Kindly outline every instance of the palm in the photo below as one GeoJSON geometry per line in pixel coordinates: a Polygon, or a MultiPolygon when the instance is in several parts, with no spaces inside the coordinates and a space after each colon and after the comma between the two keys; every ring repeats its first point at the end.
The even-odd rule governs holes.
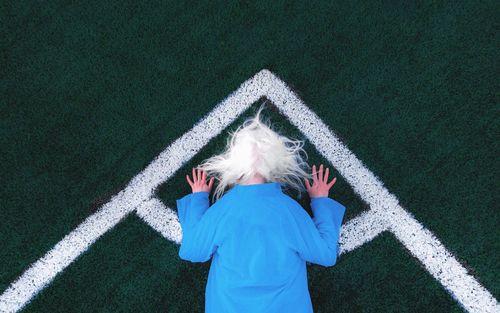
{"type": "Polygon", "coordinates": [[[189,176],[190,175],[186,175],[187,180],[192,189],[192,193],[199,192],[210,192],[212,188],[214,180],[214,177],[211,177],[207,185],[206,181],[206,177],[207,177],[206,171],[199,169],[195,170],[195,168],[192,169],[192,173],[193,179],[191,180],[189,176]]]}
{"type": "Polygon", "coordinates": [[[326,168],[324,176],[323,175],[323,164],[321,164],[318,172],[316,172],[316,167],[314,164],[312,168],[313,184],[311,187],[309,180],[305,179],[306,188],[311,198],[328,196],[330,188],[334,185],[336,181],[336,177],[335,176],[329,184],[328,182],[329,168],[326,168]]]}

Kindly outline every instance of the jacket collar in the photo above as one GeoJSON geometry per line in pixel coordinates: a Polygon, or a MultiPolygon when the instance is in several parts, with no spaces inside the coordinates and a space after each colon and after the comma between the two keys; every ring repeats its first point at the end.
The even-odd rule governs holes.
{"type": "Polygon", "coordinates": [[[282,187],[281,183],[277,182],[269,182],[267,183],[246,185],[236,184],[232,187],[233,192],[240,194],[254,194],[259,195],[270,194],[274,194],[281,193],[282,191],[282,187]]]}

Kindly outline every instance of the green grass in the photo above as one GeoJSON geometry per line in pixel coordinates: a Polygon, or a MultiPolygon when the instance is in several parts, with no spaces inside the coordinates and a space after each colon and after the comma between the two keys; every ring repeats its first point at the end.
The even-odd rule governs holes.
{"type": "MultiPolygon", "coordinates": [[[[0,237],[2,241],[0,260],[0,291],[4,289],[30,265],[44,254],[147,165],[162,150],[187,130],[241,83],[265,67],[291,85],[309,107],[318,114],[418,220],[431,230],[496,298],[500,298],[499,271],[499,219],[496,211],[499,144],[498,98],[498,6],[495,1],[471,2],[418,1],[401,4],[387,1],[357,1],[314,4],[297,2],[230,4],[221,1],[188,5],[184,3],[93,2],[80,5],[62,1],[43,4],[17,2],[0,4],[0,144],[3,148],[0,157],[0,237]]],[[[35,312],[142,311],[202,312],[204,284],[209,265],[187,265],[177,258],[175,245],[166,241],[132,215],[110,232],[55,280],[26,310],[35,312]]],[[[345,256],[343,263],[316,276],[321,270],[310,268],[311,292],[317,312],[344,311],[442,312],[443,307],[458,310],[450,297],[388,233],[373,242],[345,256]]],[[[172,207],[174,198],[189,192],[184,176],[189,166],[219,151],[225,138],[219,137],[160,190],[160,197],[172,207]]],[[[334,192],[347,206],[346,221],[365,209],[342,179],[334,192]]],[[[295,132],[288,123],[274,114],[272,120],[281,124],[288,135],[295,132]]],[[[308,144],[311,161],[324,162],[308,144]]]]}

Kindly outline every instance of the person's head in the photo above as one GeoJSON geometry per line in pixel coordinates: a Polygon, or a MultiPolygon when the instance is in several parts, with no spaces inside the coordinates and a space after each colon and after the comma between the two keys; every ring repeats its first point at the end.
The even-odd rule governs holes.
{"type": "Polygon", "coordinates": [[[311,179],[310,167],[301,156],[301,151],[308,157],[306,152],[303,148],[304,141],[290,139],[277,133],[267,121],[262,121],[260,117],[263,104],[254,117],[248,119],[233,132],[229,132],[226,150],[219,155],[213,156],[205,160],[197,167],[206,171],[208,176],[214,176],[218,183],[213,197],[218,200],[227,188],[239,183],[259,174],[265,178],[266,182],[280,182],[284,188],[297,190],[300,198],[305,189],[303,184],[304,178],[311,179]]]}

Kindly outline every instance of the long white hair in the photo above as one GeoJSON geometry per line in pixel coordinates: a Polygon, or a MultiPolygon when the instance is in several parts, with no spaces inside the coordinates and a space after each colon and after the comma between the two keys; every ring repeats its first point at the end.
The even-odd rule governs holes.
{"type": "Polygon", "coordinates": [[[305,190],[304,183],[304,178],[311,179],[310,167],[301,155],[302,151],[308,159],[307,152],[303,149],[304,141],[291,139],[277,133],[268,121],[261,121],[260,116],[264,105],[261,106],[255,116],[246,120],[233,132],[229,131],[226,150],[222,154],[213,156],[203,161],[197,168],[205,170],[208,176],[213,176],[218,183],[211,200],[218,200],[227,188],[246,180],[257,174],[262,175],[267,182],[279,182],[284,188],[298,191],[299,199],[305,190]]]}

